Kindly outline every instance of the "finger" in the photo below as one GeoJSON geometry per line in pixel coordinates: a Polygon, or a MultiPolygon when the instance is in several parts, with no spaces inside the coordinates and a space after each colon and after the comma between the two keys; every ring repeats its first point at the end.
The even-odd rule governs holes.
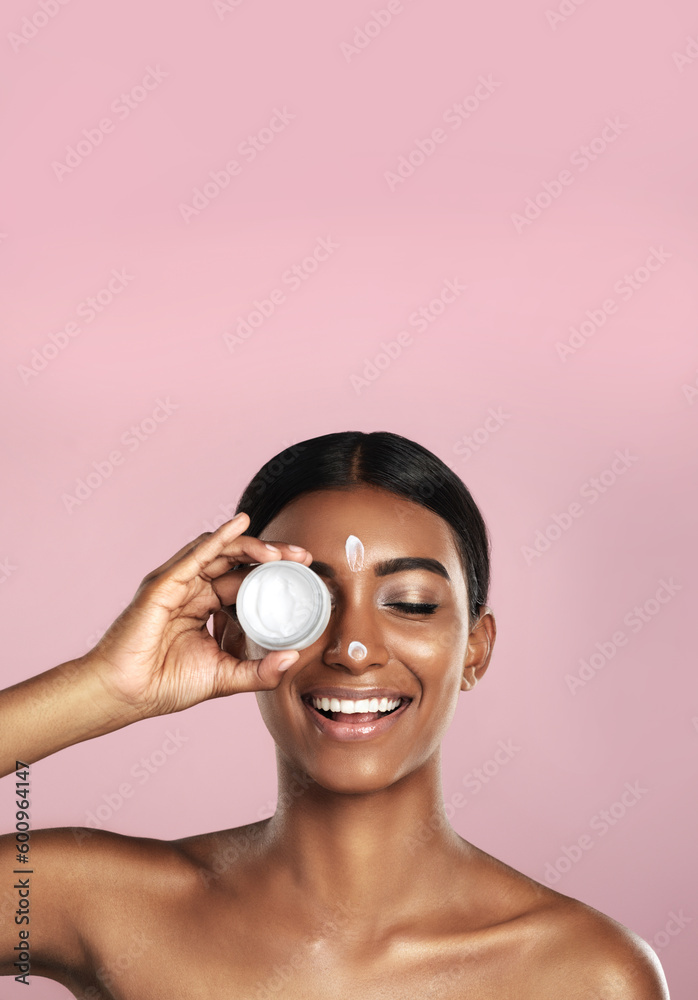
{"type": "MultiPolygon", "coordinates": [[[[308,567],[312,562],[312,556],[306,548],[291,543],[263,540],[247,535],[240,535],[215,558],[199,571],[199,575],[205,579],[211,581],[239,568],[236,564],[247,562],[259,563],[284,559],[301,562],[308,567]]],[[[197,556],[196,552],[192,551],[192,556],[197,556]]]]}
{"type": "MultiPolygon", "coordinates": [[[[275,552],[279,553],[281,559],[300,562],[309,567],[313,560],[311,553],[303,547],[282,542],[254,539],[253,546],[248,547],[246,553],[240,553],[240,563],[246,555],[247,561],[262,562],[272,561],[277,558],[275,552]],[[268,551],[256,546],[259,541],[268,551]]],[[[231,572],[231,562],[237,562],[234,551],[231,556],[224,554],[206,568],[206,576],[221,578],[223,574],[231,572]]],[[[250,536],[240,536],[240,542],[245,543],[250,536]]],[[[243,565],[233,566],[232,570],[245,569],[243,565]]]]}
{"type": "Polygon", "coordinates": [[[215,532],[203,532],[196,538],[186,544],[164,563],[147,574],[144,581],[163,574],[189,554],[206,539],[223,534],[227,537],[233,532],[232,537],[242,534],[249,525],[249,515],[244,512],[240,512],[234,518],[220,526],[215,532]]]}
{"type": "Polygon", "coordinates": [[[198,575],[208,582],[228,572],[241,563],[260,563],[282,559],[282,552],[271,544],[252,536],[241,535],[218,547],[218,552],[209,545],[213,538],[207,539],[194,549],[169,571],[169,575],[177,582],[188,582],[198,575]]]}
{"type": "Polygon", "coordinates": [[[246,576],[256,568],[256,565],[240,566],[212,579],[210,582],[211,587],[224,608],[228,606],[236,603],[238,592],[242,583],[246,576]]]}
{"type": "MultiPolygon", "coordinates": [[[[256,567],[252,566],[240,566],[228,570],[211,580],[211,586],[224,607],[235,603],[239,589],[245,577],[256,567]]],[[[284,560],[296,561],[308,566],[312,563],[312,554],[303,547],[288,543],[271,540],[265,540],[265,544],[270,544],[276,547],[284,560]]],[[[213,575],[214,565],[207,567],[207,574],[213,575]]]]}
{"type": "Polygon", "coordinates": [[[300,655],[297,650],[280,650],[267,653],[263,658],[254,660],[240,660],[222,651],[214,689],[214,698],[237,693],[273,689],[278,685],[285,671],[297,663],[300,655]]]}
{"type": "MultiPolygon", "coordinates": [[[[232,565],[241,562],[263,562],[281,558],[281,553],[273,546],[253,536],[241,535],[242,520],[236,524],[236,518],[222,526],[215,532],[206,536],[170,566],[161,576],[168,581],[180,584],[189,583],[198,576],[207,580],[230,570],[232,565]]],[[[244,520],[249,517],[245,513],[244,520]]]]}
{"type": "Polygon", "coordinates": [[[312,561],[312,554],[305,548],[298,545],[272,539],[264,539],[265,543],[271,544],[280,550],[284,559],[297,561],[309,566],[312,561]]]}

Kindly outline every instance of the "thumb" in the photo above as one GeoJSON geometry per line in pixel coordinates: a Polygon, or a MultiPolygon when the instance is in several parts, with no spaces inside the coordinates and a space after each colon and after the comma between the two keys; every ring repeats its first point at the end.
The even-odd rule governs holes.
{"type": "Polygon", "coordinates": [[[228,654],[224,654],[217,673],[214,697],[225,696],[232,694],[277,688],[283,674],[299,659],[300,653],[295,650],[278,650],[268,652],[263,658],[238,660],[228,654]]]}

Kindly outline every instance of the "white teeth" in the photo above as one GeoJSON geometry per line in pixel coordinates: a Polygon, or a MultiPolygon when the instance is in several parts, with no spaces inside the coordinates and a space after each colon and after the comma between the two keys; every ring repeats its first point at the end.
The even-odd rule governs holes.
{"type": "Polygon", "coordinates": [[[399,706],[402,699],[377,698],[357,700],[340,699],[323,697],[322,698],[312,697],[311,702],[314,707],[325,711],[340,712],[344,714],[384,712],[391,711],[399,706]]]}

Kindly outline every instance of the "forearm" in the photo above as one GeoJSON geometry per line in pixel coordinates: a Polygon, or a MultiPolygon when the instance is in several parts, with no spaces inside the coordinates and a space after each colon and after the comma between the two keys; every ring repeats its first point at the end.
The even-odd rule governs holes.
{"type": "Polygon", "coordinates": [[[0,777],[15,771],[16,761],[31,764],[66,747],[116,730],[136,721],[139,717],[109,697],[97,671],[90,660],[79,658],[67,662],[0,692],[0,777]]]}

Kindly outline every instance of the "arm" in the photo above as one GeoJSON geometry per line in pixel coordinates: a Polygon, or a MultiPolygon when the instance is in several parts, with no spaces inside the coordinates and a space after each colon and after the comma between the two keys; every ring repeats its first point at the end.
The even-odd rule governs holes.
{"type": "Polygon", "coordinates": [[[65,747],[122,728],[138,720],[180,711],[210,698],[277,687],[280,679],[279,665],[298,656],[294,651],[275,651],[258,660],[239,660],[222,650],[206,628],[210,615],[234,601],[245,570],[231,570],[231,565],[287,559],[311,563],[309,552],[293,550],[281,542],[271,551],[263,541],[242,534],[250,519],[243,513],[213,533],[204,533],[143,579],[134,598],[93,649],[80,658],[71,660],[0,692],[0,776],[13,772],[16,759],[30,764],[65,747]]]}
{"type": "MultiPolygon", "coordinates": [[[[311,554],[277,542],[271,549],[261,540],[242,534],[250,521],[244,513],[211,533],[204,533],[143,579],[134,598],[92,650],[0,693],[0,774],[14,773],[16,762],[33,763],[65,747],[108,733],[143,719],[177,712],[207,699],[241,692],[274,689],[282,678],[280,668],[298,659],[296,651],[273,651],[258,660],[239,660],[221,648],[206,626],[211,615],[234,601],[246,569],[230,569],[241,564],[286,558],[310,564],[311,554]]],[[[41,830],[31,835],[31,958],[33,970],[64,982],[66,970],[83,968],[88,959],[90,932],[88,894],[98,891],[101,875],[116,860],[117,834],[91,838],[90,851],[97,851],[88,866],[72,830],[41,830]]],[[[18,946],[23,946],[20,931],[27,929],[18,909],[22,888],[8,881],[0,891],[0,974],[13,975],[18,946]]],[[[9,873],[24,866],[16,861],[15,833],[0,837],[0,870],[9,873]]]]}
{"type": "Polygon", "coordinates": [[[31,764],[66,747],[113,731],[136,721],[141,717],[135,707],[109,697],[98,670],[89,655],[68,661],[0,692],[0,777],[14,772],[16,760],[31,764]]]}

